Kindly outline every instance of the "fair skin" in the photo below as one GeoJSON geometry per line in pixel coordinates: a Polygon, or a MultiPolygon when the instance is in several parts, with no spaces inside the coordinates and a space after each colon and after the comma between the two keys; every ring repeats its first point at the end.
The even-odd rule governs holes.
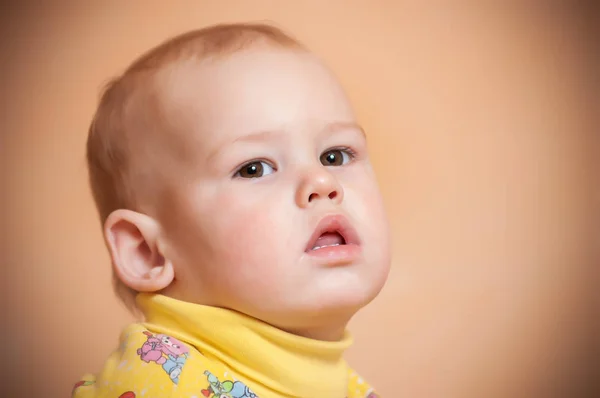
{"type": "Polygon", "coordinates": [[[252,48],[217,60],[183,62],[158,74],[152,91],[161,93],[143,108],[161,121],[135,124],[145,128],[132,160],[136,168],[137,211],[119,210],[111,214],[105,225],[105,233],[117,274],[125,284],[138,291],[158,291],[184,301],[236,310],[298,335],[325,340],[339,340],[351,317],[378,294],[385,282],[390,264],[388,228],[380,194],[369,158],[364,133],[357,123],[348,99],[336,79],[316,57],[306,52],[268,48],[252,48]],[[355,248],[346,244],[317,255],[307,247],[319,223],[327,216],[345,220],[354,232],[355,248]]]}

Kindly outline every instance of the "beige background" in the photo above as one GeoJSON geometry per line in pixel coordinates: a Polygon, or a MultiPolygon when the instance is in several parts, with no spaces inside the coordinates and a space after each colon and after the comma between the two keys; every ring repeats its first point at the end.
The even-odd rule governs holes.
{"type": "Polygon", "coordinates": [[[451,6],[411,5],[394,1],[261,1],[119,2],[115,1],[25,2],[1,6],[2,52],[1,76],[2,246],[3,296],[2,352],[3,397],[66,397],[82,372],[97,371],[130,317],[111,294],[109,265],[87,184],[84,151],[86,132],[102,85],[140,53],[173,34],[222,21],[271,20],[290,31],[324,57],[346,85],[369,136],[372,153],[391,218],[394,236],[394,264],[389,283],[379,299],[356,317],[351,326],[357,340],[347,359],[387,397],[578,397],[591,387],[584,379],[596,371],[591,326],[598,313],[590,303],[597,285],[599,226],[596,209],[600,201],[596,168],[599,125],[593,123],[594,92],[591,61],[592,35],[586,31],[585,11],[535,6],[451,6]]]}

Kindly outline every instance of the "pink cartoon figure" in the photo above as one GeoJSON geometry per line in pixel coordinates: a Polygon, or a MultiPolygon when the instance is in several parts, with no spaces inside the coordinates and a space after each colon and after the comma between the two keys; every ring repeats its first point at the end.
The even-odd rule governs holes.
{"type": "Polygon", "coordinates": [[[189,353],[188,348],[178,340],[169,336],[162,334],[153,335],[152,333],[146,331],[142,332],[147,336],[147,340],[137,352],[141,359],[147,363],[154,362],[162,366],[173,382],[177,384],[184,364],[189,353]]]}

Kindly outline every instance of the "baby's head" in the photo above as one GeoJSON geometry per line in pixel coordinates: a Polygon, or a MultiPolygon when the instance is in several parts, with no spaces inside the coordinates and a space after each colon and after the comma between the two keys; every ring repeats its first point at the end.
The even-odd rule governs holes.
{"type": "Polygon", "coordinates": [[[188,302],[233,309],[294,333],[322,339],[337,339],[351,316],[376,296],[386,280],[390,262],[387,223],[377,183],[368,155],[365,135],[339,82],[317,57],[279,30],[268,25],[218,25],[171,39],[140,58],[106,89],[88,135],[88,157],[91,183],[111,257],[119,294],[130,304],[136,292],[158,292],[188,302]]]}

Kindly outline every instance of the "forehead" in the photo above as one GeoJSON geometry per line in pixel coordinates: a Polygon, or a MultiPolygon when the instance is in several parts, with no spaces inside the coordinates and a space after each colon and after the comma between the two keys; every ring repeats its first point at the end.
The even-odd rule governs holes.
{"type": "Polygon", "coordinates": [[[336,122],[351,122],[355,120],[352,108],[342,88],[332,73],[312,54],[300,51],[269,49],[252,49],[214,60],[192,61],[180,65],[159,77],[162,107],[166,117],[177,124],[187,139],[197,141],[198,145],[209,150],[215,144],[258,131],[284,130],[292,134],[303,134],[321,129],[325,125],[336,122]]]}

